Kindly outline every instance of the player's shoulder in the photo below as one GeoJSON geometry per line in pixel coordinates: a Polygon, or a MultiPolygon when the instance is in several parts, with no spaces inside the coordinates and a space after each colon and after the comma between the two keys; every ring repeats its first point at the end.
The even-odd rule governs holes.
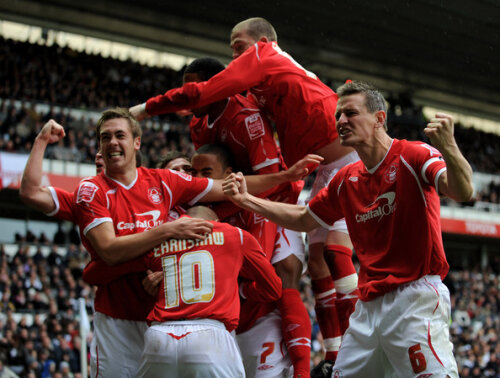
{"type": "Polygon", "coordinates": [[[426,159],[441,156],[441,154],[438,149],[427,143],[423,141],[394,140],[395,144],[397,141],[397,149],[403,156],[414,157],[418,156],[423,159],[426,159]]]}

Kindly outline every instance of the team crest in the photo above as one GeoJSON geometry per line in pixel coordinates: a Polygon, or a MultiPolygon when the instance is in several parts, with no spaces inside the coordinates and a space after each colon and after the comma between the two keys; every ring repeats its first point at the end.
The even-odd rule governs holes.
{"type": "Polygon", "coordinates": [[[391,184],[395,182],[396,181],[398,166],[397,164],[392,164],[386,171],[384,177],[386,183],[391,184]]]}
{"type": "Polygon", "coordinates": [[[265,135],[265,132],[264,123],[260,114],[259,113],[255,113],[245,118],[245,122],[247,130],[248,133],[251,140],[252,140],[256,139],[265,135]]]}
{"type": "Polygon", "coordinates": [[[162,201],[163,203],[163,195],[160,189],[156,187],[154,187],[148,189],[148,199],[154,204],[160,204],[162,201]]]}
{"type": "Polygon", "coordinates": [[[98,186],[91,182],[82,182],[78,190],[77,197],[77,203],[85,202],[90,203],[94,198],[95,194],[99,188],[98,187],[98,186]]]}
{"type": "Polygon", "coordinates": [[[332,378],[341,378],[342,376],[342,374],[340,370],[335,370],[332,375],[332,378]]]}

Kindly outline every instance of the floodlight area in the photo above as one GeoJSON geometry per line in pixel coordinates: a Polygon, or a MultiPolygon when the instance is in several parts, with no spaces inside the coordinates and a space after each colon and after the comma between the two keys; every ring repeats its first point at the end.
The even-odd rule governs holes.
{"type": "Polygon", "coordinates": [[[100,55],[106,58],[109,57],[123,61],[130,60],[143,65],[161,67],[167,67],[177,70],[190,63],[195,58],[165,52],[143,47],[97,38],[77,34],[38,27],[4,20],[0,20],[0,34],[3,38],[49,46],[56,44],[62,47],[68,47],[79,52],[83,52],[87,54],[100,55]]]}

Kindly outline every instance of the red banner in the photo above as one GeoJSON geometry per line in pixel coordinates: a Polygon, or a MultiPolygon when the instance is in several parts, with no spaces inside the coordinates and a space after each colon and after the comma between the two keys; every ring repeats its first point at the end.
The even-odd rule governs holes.
{"type": "Polygon", "coordinates": [[[447,233],[461,234],[470,235],[474,235],[487,237],[500,238],[500,225],[498,224],[487,222],[472,220],[464,220],[441,218],[442,232],[447,233]]]}
{"type": "MultiPolygon", "coordinates": [[[[1,152],[0,155],[0,189],[6,188],[17,189],[20,187],[22,176],[28,157],[28,155],[16,154],[1,152]]],[[[59,187],[73,193],[82,177],[47,173],[43,173],[42,178],[42,186],[50,186],[59,187]]]]}

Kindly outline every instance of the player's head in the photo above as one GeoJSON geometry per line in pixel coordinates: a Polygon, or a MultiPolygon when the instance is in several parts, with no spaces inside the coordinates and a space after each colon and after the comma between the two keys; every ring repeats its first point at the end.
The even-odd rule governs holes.
{"type": "Polygon", "coordinates": [[[96,153],[95,159],[96,175],[100,174],[104,169],[105,167],[103,157],[100,151],[96,153]]]}
{"type": "Polygon", "coordinates": [[[232,158],[230,151],[225,146],[217,144],[208,144],[202,146],[196,151],[191,160],[192,166],[192,174],[196,177],[207,177],[215,179],[223,179],[232,172],[231,162],[232,158]]]}
{"type": "MultiPolygon", "coordinates": [[[[209,79],[225,69],[224,65],[216,59],[208,57],[199,58],[190,63],[186,68],[184,72],[183,79],[184,84],[191,82],[200,82],[209,80],[209,79]]],[[[196,117],[200,117],[205,116],[210,111],[211,104],[200,108],[192,109],[191,110],[196,117]]]]}
{"type": "Polygon", "coordinates": [[[360,142],[365,141],[367,137],[374,132],[382,130],[387,131],[387,105],[383,96],[376,88],[369,84],[357,81],[350,81],[337,89],[338,99],[335,117],[337,130],[340,138],[341,144],[346,145],[353,146],[360,142]]]}
{"type": "Polygon", "coordinates": [[[165,169],[169,169],[181,172],[191,174],[191,163],[187,155],[181,152],[177,151],[173,151],[165,155],[157,165],[157,168],[165,169]]]}
{"type": "Polygon", "coordinates": [[[142,137],[142,131],[141,127],[139,123],[131,113],[125,108],[116,107],[116,108],[105,110],[101,115],[96,125],[96,134],[99,140],[103,124],[110,120],[117,119],[123,119],[127,121],[129,127],[131,132],[134,139],[138,137],[142,137]]]}
{"type": "MultiPolygon", "coordinates": [[[[99,150],[96,154],[95,159],[96,175],[98,175],[103,171],[105,170],[105,166],[104,161],[102,154],[99,150]]],[[[142,155],[139,149],[136,152],[136,167],[140,167],[142,164],[142,155]]]]}
{"type": "Polygon", "coordinates": [[[210,221],[217,221],[218,219],[217,215],[213,210],[206,206],[193,206],[186,211],[186,214],[194,218],[198,218],[210,221]]]}
{"type": "Polygon", "coordinates": [[[126,168],[136,167],[137,161],[137,151],[139,151],[141,139],[142,131],[139,124],[135,118],[129,113],[128,109],[120,108],[115,108],[103,112],[96,126],[96,134],[99,140],[100,150],[108,174],[118,170],[120,171],[126,168]]]}
{"type": "Polygon", "coordinates": [[[230,45],[233,52],[232,56],[234,60],[246,51],[246,50],[259,41],[269,42],[272,41],[277,41],[277,35],[274,28],[266,19],[259,17],[253,17],[255,18],[250,18],[243,21],[234,26],[231,32],[230,41],[230,45]]]}

